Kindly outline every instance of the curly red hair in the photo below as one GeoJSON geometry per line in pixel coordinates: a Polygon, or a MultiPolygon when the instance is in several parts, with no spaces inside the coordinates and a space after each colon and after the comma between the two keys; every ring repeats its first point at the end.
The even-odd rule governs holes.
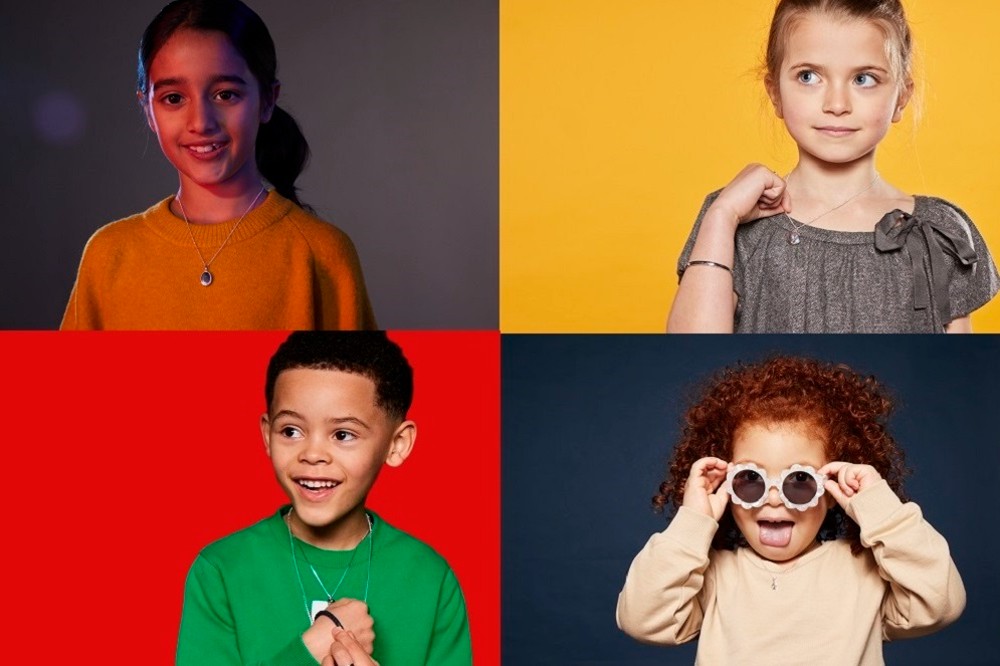
{"type": "MultiPolygon", "coordinates": [[[[776,357],[760,363],[728,367],[710,379],[684,417],[682,435],[669,463],[669,471],[652,501],[655,509],[661,510],[670,502],[676,508],[682,504],[685,483],[694,462],[708,455],[731,461],[733,440],[740,428],[752,424],[800,423],[805,425],[823,440],[828,461],[840,460],[873,466],[904,501],[902,481],[906,473],[903,452],[886,428],[894,404],[886,389],[872,376],[863,377],[846,366],[795,357],[776,357]]],[[[856,555],[862,549],[858,527],[838,505],[829,511],[818,539],[848,538],[856,555]]],[[[721,522],[712,547],[732,549],[746,544],[728,510],[721,522]]]]}

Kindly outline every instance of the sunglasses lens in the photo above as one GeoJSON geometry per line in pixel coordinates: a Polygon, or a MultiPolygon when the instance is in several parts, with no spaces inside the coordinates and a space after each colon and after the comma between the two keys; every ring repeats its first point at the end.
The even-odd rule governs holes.
{"type": "Polygon", "coordinates": [[[807,504],[813,500],[817,492],[817,483],[813,475],[803,471],[797,471],[790,474],[785,478],[782,488],[784,496],[792,503],[802,505],[807,504]]]}
{"type": "Polygon", "coordinates": [[[755,471],[751,470],[742,470],[733,477],[731,485],[734,494],[741,500],[749,503],[756,502],[764,495],[766,483],[763,477],[755,471]]]}

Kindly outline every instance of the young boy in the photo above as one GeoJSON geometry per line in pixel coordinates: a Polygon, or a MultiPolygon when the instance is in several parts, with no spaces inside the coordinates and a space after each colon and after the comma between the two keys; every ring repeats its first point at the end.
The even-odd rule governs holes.
{"type": "Polygon", "coordinates": [[[464,600],[456,579],[446,562],[429,547],[388,524],[364,506],[382,465],[401,466],[413,448],[417,427],[405,418],[412,399],[412,371],[400,348],[380,332],[295,332],[281,345],[268,364],[265,392],[268,412],[261,417],[261,433],[278,482],[292,503],[272,516],[206,547],[194,562],[187,579],[176,662],[180,666],[246,664],[284,666],[352,663],[339,655],[350,655],[356,666],[371,662],[354,656],[358,646],[383,665],[471,665],[471,648],[464,600]]]}

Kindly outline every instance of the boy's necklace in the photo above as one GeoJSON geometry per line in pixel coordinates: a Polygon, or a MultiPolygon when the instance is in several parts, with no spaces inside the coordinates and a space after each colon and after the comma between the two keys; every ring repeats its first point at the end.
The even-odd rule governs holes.
{"type": "Polygon", "coordinates": [[[267,191],[263,186],[250,205],[231,230],[223,242],[209,260],[206,261],[195,238],[189,221],[186,215],[183,204],[179,197],[175,197],[175,201],[177,202],[188,229],[190,236],[203,265],[203,272],[200,277],[200,283],[206,287],[212,284],[214,277],[210,270],[210,266],[228,243],[235,231],[246,216],[254,206],[262,194],[267,191]]]}
{"type": "MultiPolygon", "coordinates": [[[[796,245],[802,242],[798,231],[806,226],[810,225],[824,216],[841,208],[872,188],[879,178],[879,174],[876,172],[875,176],[867,186],[836,206],[805,222],[796,224],[795,220],[789,216],[788,218],[794,228],[789,231],[787,240],[790,245],[796,245]]],[[[785,179],[787,183],[788,176],[785,179]]]]}
{"type": "MultiPolygon", "coordinates": [[[[327,589],[311,562],[305,559],[314,577],[323,591],[327,598],[327,605],[335,601],[335,596],[344,580],[353,563],[357,550],[365,539],[369,539],[368,562],[364,596],[362,600],[367,603],[370,582],[373,541],[373,521],[370,515],[365,511],[365,515],[368,525],[368,530],[362,539],[353,550],[347,565],[332,593],[327,589]]],[[[297,562],[293,537],[291,530],[290,519],[294,506],[285,514],[285,519],[293,565],[303,602],[305,611],[311,625],[313,621],[317,602],[313,602],[314,609],[310,609],[310,604],[306,594],[297,562]]]]}

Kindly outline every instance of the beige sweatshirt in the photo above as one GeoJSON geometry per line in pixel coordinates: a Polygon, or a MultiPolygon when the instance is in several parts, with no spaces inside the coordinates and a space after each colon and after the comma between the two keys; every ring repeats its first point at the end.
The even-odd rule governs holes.
{"type": "Polygon", "coordinates": [[[652,644],[675,645],[699,638],[696,665],[749,664],[831,666],[883,664],[882,641],[930,633],[956,620],[965,606],[965,590],[944,538],[925,521],[916,503],[901,503],[884,480],[853,497],[847,513],[860,525],[864,551],[855,558],[844,540],[824,542],[782,570],[777,563],[761,558],[750,547],[727,551],[709,549],[718,525],[712,518],[682,507],[664,532],[653,535],[631,564],[617,607],[617,625],[635,639],[652,644]]]}

